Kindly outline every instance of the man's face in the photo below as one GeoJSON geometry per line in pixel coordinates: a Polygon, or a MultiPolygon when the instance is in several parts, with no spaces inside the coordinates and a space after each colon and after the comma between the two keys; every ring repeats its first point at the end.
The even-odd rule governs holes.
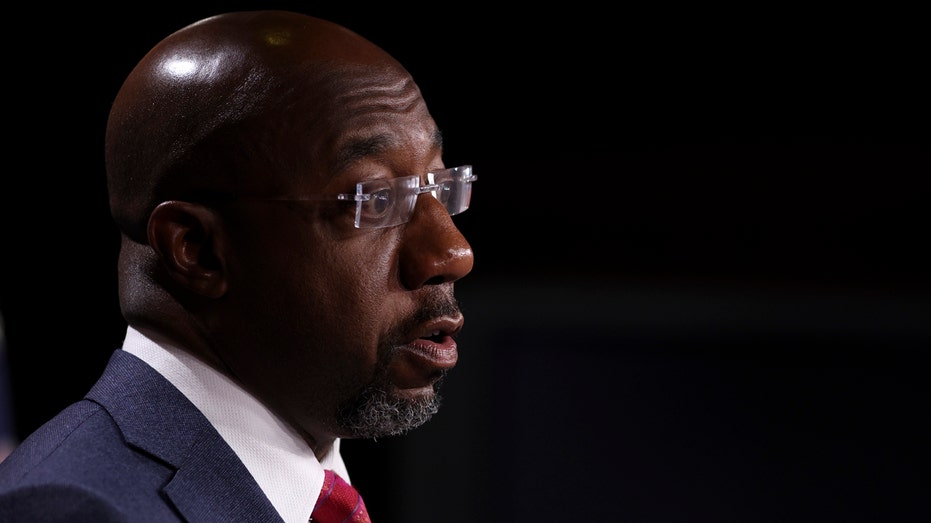
{"type": "Polygon", "coordinates": [[[426,173],[444,167],[436,127],[419,92],[406,73],[396,68],[373,70],[348,67],[316,84],[313,99],[298,106],[299,114],[288,122],[314,121],[309,130],[297,123],[282,149],[301,156],[299,172],[283,173],[287,193],[278,201],[243,202],[224,214],[232,254],[227,260],[230,283],[224,306],[234,321],[217,330],[232,334],[217,345],[230,348],[220,357],[241,382],[280,415],[316,440],[337,437],[373,437],[399,433],[425,422],[437,407],[436,384],[456,364],[457,352],[452,336],[461,328],[463,319],[453,295],[453,282],[472,270],[472,250],[441,203],[429,194],[420,195],[408,223],[374,230],[354,228],[355,201],[337,201],[336,194],[354,194],[357,183],[426,173]],[[283,201],[312,197],[313,201],[283,201]]]}

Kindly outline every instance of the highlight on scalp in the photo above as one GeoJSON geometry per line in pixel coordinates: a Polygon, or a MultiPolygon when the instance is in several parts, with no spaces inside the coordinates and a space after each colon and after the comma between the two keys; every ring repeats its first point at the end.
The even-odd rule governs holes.
{"type": "Polygon", "coordinates": [[[106,129],[105,156],[111,212],[121,232],[133,240],[145,244],[148,215],[161,202],[174,199],[192,201],[209,198],[273,192],[280,181],[274,175],[298,168],[281,162],[295,161],[298,155],[281,150],[296,141],[282,139],[298,125],[312,125],[312,121],[297,122],[295,107],[301,100],[314,96],[314,84],[325,77],[327,68],[347,63],[400,65],[378,47],[352,31],[328,21],[306,15],[283,11],[244,11],[218,15],[192,24],[171,34],[149,51],[129,74],[113,102],[106,129]]]}

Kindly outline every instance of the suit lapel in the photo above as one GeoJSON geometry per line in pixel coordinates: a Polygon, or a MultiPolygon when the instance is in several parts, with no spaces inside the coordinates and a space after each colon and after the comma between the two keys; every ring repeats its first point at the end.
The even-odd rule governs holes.
{"type": "Polygon", "coordinates": [[[181,514],[192,523],[203,521],[281,521],[280,517],[244,465],[199,410],[165,378],[140,359],[122,350],[116,350],[101,378],[86,397],[100,403],[111,415],[123,432],[129,444],[174,467],[177,472],[163,490],[181,514]]]}

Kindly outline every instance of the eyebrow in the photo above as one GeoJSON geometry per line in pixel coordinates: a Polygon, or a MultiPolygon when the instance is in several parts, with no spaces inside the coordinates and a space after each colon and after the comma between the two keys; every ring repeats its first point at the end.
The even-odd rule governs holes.
{"type": "MultiPolygon", "coordinates": [[[[384,133],[368,137],[351,140],[345,144],[337,153],[335,160],[335,167],[337,172],[342,170],[353,163],[360,160],[381,154],[397,145],[395,138],[391,135],[384,133]]],[[[438,150],[442,151],[443,147],[443,136],[441,130],[436,128],[432,139],[434,148],[438,150]]]]}
{"type": "Polygon", "coordinates": [[[337,152],[336,159],[337,172],[342,170],[356,161],[380,154],[389,149],[394,141],[389,135],[384,134],[377,135],[349,141],[337,152]]]}

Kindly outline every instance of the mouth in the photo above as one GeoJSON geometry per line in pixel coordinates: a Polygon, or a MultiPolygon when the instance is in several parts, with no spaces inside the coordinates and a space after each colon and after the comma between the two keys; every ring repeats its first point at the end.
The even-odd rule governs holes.
{"type": "Polygon", "coordinates": [[[457,364],[458,356],[458,348],[454,338],[462,328],[463,322],[462,315],[452,317],[436,318],[419,327],[417,331],[411,334],[411,341],[397,347],[397,351],[389,367],[392,382],[400,389],[432,389],[434,383],[457,364]]]}

